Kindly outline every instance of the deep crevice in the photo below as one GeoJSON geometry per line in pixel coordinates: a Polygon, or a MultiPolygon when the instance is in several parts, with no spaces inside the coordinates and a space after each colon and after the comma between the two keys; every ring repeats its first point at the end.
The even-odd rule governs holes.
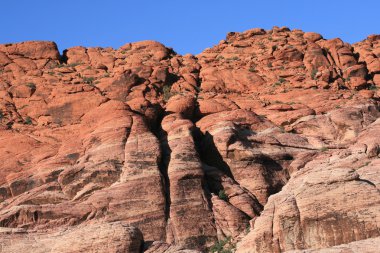
{"type": "Polygon", "coordinates": [[[163,189],[165,197],[165,221],[167,227],[168,221],[170,217],[170,208],[171,204],[170,189],[170,182],[168,174],[168,168],[171,157],[171,150],[168,143],[167,133],[162,129],[161,124],[162,120],[164,116],[162,113],[157,120],[158,124],[151,129],[152,133],[156,136],[159,141],[160,145],[161,159],[158,165],[160,172],[162,176],[163,184],[163,189]]]}
{"type": "Polygon", "coordinates": [[[204,135],[198,127],[194,131],[194,139],[196,147],[200,156],[201,161],[207,165],[218,168],[223,172],[229,177],[235,180],[228,164],[224,160],[216,146],[212,135],[207,131],[204,135]]]}

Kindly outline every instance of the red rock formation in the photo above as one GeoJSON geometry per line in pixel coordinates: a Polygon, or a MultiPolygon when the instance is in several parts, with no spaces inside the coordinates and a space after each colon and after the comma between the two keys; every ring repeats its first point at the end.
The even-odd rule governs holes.
{"type": "Polygon", "coordinates": [[[147,41],[126,44],[118,49],[75,47],[65,50],[62,56],[53,42],[30,42],[0,45],[0,234],[0,249],[6,252],[51,252],[84,252],[95,250],[102,252],[139,252],[141,245],[148,252],[193,252],[237,247],[237,252],[280,252],[305,249],[311,252],[318,250],[371,252],[380,235],[379,159],[380,145],[379,135],[380,35],[372,35],[361,42],[351,45],[339,39],[324,40],[319,34],[275,27],[271,30],[254,29],[239,33],[231,33],[217,45],[196,56],[189,55],[181,56],[157,42],[147,41]]]}
{"type": "Polygon", "coordinates": [[[114,223],[85,224],[68,228],[68,229],[56,231],[53,233],[39,233],[41,232],[27,233],[23,228],[2,228],[0,231],[1,236],[0,240],[2,252],[16,253],[23,252],[66,252],[64,253],[75,252],[82,253],[89,252],[89,249],[94,250],[97,252],[112,253],[124,252],[139,253],[143,244],[143,240],[141,232],[135,228],[123,225],[119,222],[114,223]]]}

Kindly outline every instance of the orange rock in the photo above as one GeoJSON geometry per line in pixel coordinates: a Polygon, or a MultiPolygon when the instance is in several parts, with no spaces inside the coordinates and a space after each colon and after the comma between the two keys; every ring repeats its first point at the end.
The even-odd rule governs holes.
{"type": "Polygon", "coordinates": [[[34,232],[27,233],[28,231],[24,229],[0,229],[0,242],[2,246],[2,250],[10,253],[23,252],[60,252],[64,253],[75,252],[85,252],[91,249],[96,249],[97,252],[110,253],[122,252],[139,253],[143,243],[142,233],[135,228],[126,226],[118,222],[106,224],[90,224],[75,226],[68,229],[63,229],[53,232],[38,233],[34,232]]]}
{"type": "Polygon", "coordinates": [[[60,55],[57,46],[54,42],[33,41],[24,42],[15,44],[10,44],[0,45],[0,51],[4,52],[9,55],[20,55],[24,57],[29,58],[33,60],[40,59],[49,59],[58,60],[60,55]]]}
{"type": "Polygon", "coordinates": [[[185,117],[188,118],[192,118],[194,112],[195,106],[195,100],[196,100],[192,94],[185,95],[181,95],[180,94],[172,96],[171,96],[167,103],[166,107],[166,111],[169,112],[177,113],[181,114],[185,117]]]}
{"type": "Polygon", "coordinates": [[[126,44],[118,49],[74,47],[60,55],[54,42],[29,42],[0,45],[0,234],[0,243],[7,252],[42,251],[67,252],[69,243],[76,251],[139,252],[144,237],[146,252],[203,252],[219,240],[230,241],[226,247],[238,242],[238,252],[277,252],[294,250],[353,249],[372,245],[378,236],[379,202],[378,188],[379,146],[379,74],[380,36],[374,35],[351,46],[339,39],[324,40],[321,35],[280,27],[266,31],[260,28],[229,33],[226,39],[197,55],[179,55],[159,42],[147,41],[126,44]]]}
{"type": "Polygon", "coordinates": [[[307,40],[311,40],[309,41],[315,42],[322,39],[322,36],[320,34],[312,32],[308,32],[303,35],[303,37],[307,40]]]}

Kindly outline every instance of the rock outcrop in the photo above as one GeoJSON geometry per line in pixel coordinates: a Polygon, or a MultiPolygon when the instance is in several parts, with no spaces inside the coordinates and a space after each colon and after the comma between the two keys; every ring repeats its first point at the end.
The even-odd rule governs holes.
{"type": "Polygon", "coordinates": [[[95,224],[84,224],[58,231],[42,233],[40,232],[28,232],[21,228],[2,228],[0,231],[0,252],[16,253],[23,252],[37,252],[41,253],[50,252],[61,252],[65,253],[74,252],[83,253],[87,252],[112,253],[125,252],[140,253],[143,245],[143,238],[141,232],[135,228],[123,225],[119,222],[115,223],[95,224]]]}
{"type": "Polygon", "coordinates": [[[0,45],[0,252],[159,252],[163,253],[188,252],[246,252],[376,252],[376,244],[380,234],[380,138],[380,91],[380,35],[373,35],[351,46],[339,39],[325,39],[317,33],[275,27],[271,30],[256,29],[231,33],[217,45],[197,55],[179,55],[158,42],[146,41],[126,44],[118,49],[77,47],[66,49],[61,56],[54,42],[29,42],[0,45]]]}

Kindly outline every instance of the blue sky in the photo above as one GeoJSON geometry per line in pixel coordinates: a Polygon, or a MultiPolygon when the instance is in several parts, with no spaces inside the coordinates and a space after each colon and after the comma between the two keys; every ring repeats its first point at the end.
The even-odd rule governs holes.
{"type": "Polygon", "coordinates": [[[157,40],[181,54],[189,53],[196,54],[206,48],[217,44],[230,31],[242,31],[252,28],[259,27],[269,29],[274,26],[287,26],[292,29],[297,28],[302,30],[319,32],[326,38],[340,37],[345,41],[352,43],[362,40],[369,34],[380,33],[380,0],[345,1],[327,0],[312,1],[304,0],[250,1],[246,0],[214,1],[200,0],[132,1],[110,0],[105,1],[95,0],[1,0],[0,5],[1,12],[0,19],[0,44],[30,40],[46,40],[55,41],[61,50],[77,45],[90,46],[112,47],[117,48],[126,43],[143,40],[157,40]]]}

